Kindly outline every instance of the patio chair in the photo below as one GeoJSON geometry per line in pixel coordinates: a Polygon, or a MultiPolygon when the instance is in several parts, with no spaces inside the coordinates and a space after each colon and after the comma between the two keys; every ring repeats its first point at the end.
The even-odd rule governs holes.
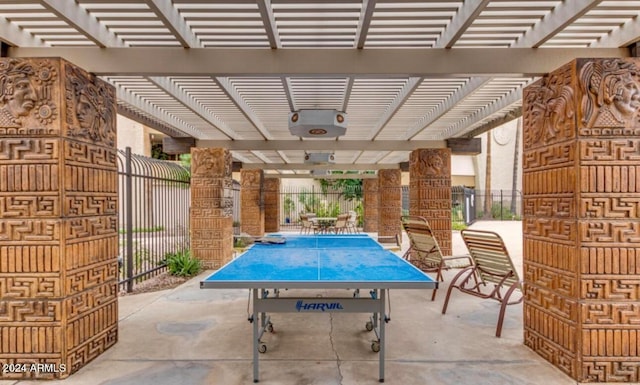
{"type": "Polygon", "coordinates": [[[346,233],[348,230],[348,222],[349,214],[345,213],[346,214],[340,214],[338,215],[334,225],[330,227],[329,227],[328,231],[330,232],[334,232],[335,234],[342,233],[346,233]]]}
{"type": "Polygon", "coordinates": [[[465,229],[460,232],[473,260],[473,265],[459,272],[453,279],[448,289],[442,311],[445,315],[451,293],[454,288],[468,294],[482,298],[495,300],[501,303],[496,332],[496,337],[500,337],[506,308],[507,305],[517,304],[523,301],[522,288],[522,283],[501,237],[496,232],[465,229]],[[512,301],[511,297],[515,290],[520,290],[522,294],[512,301]]]}
{"type": "Polygon", "coordinates": [[[349,216],[347,222],[347,228],[348,232],[357,233],[358,233],[357,220],[357,214],[355,211],[351,210],[349,211],[348,212],[349,216]]]}
{"type": "MultiPolygon", "coordinates": [[[[451,256],[447,257],[443,256],[442,252],[428,222],[424,217],[416,216],[403,216],[401,219],[403,228],[407,234],[410,244],[409,249],[404,253],[403,258],[410,262],[422,271],[436,273],[436,280],[440,282],[444,280],[442,270],[447,270],[451,268],[462,268],[471,265],[471,260],[469,256],[451,256]],[[459,259],[466,259],[466,263],[460,264],[453,264],[447,262],[459,259]]],[[[437,293],[437,287],[432,294],[432,301],[434,301],[437,293]]]]}
{"type": "Polygon", "coordinates": [[[301,222],[301,226],[300,233],[303,234],[309,234],[313,232],[314,234],[318,232],[318,224],[311,220],[307,214],[301,214],[300,217],[301,222]]]}

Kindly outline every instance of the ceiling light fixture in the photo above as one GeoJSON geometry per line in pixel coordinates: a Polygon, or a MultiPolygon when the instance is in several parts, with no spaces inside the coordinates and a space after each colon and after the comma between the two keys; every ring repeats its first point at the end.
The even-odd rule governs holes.
{"type": "Polygon", "coordinates": [[[332,138],[345,135],[347,126],[347,117],[346,113],[335,110],[320,110],[305,109],[289,113],[289,129],[292,135],[294,135],[305,138],[332,138]]]}

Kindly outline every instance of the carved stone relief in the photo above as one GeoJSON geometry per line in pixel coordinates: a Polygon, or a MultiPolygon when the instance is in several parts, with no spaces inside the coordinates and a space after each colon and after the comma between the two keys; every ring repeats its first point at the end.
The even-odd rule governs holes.
{"type": "Polygon", "coordinates": [[[65,65],[66,79],[65,88],[67,135],[72,138],[78,138],[109,146],[115,145],[116,136],[114,107],[115,103],[115,91],[108,84],[81,70],[76,67],[65,65]]]}
{"type": "Polygon", "coordinates": [[[579,84],[583,94],[581,103],[581,122],[586,128],[603,127],[627,128],[638,124],[640,105],[640,71],[636,63],[619,59],[611,59],[607,60],[596,60],[587,62],[579,71],[579,84]]]}
{"type": "Polygon", "coordinates": [[[420,149],[422,150],[417,150],[411,153],[410,160],[410,171],[416,175],[434,177],[434,176],[450,178],[451,173],[450,170],[450,156],[448,156],[440,150],[434,149],[420,149]]]}
{"type": "Polygon", "coordinates": [[[529,128],[525,131],[524,140],[525,149],[562,140],[574,136],[575,118],[575,111],[574,92],[572,86],[572,78],[570,72],[571,66],[566,66],[546,77],[526,89],[523,96],[525,100],[523,113],[524,125],[529,128]]]}
{"type": "Polygon", "coordinates": [[[59,78],[57,71],[53,64],[48,59],[32,59],[0,58],[0,135],[25,134],[54,134],[58,132],[58,128],[56,124],[58,116],[58,107],[54,101],[57,100],[58,90],[55,85],[59,78]]]}

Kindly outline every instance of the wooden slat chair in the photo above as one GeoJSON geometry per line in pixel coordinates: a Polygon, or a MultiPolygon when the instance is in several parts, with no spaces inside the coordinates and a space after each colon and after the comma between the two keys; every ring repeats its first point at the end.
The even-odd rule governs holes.
{"type": "Polygon", "coordinates": [[[465,229],[460,232],[470,254],[474,265],[459,272],[453,279],[448,289],[442,311],[445,315],[452,290],[457,289],[464,293],[487,299],[492,299],[501,303],[496,332],[496,337],[500,337],[503,323],[506,306],[521,303],[524,297],[522,293],[522,282],[519,277],[516,269],[501,237],[496,232],[465,229]],[[515,290],[520,290],[520,295],[512,301],[511,297],[515,290]]]}
{"type": "Polygon", "coordinates": [[[329,232],[334,232],[335,234],[344,233],[348,232],[348,221],[349,215],[350,214],[347,213],[343,214],[339,214],[337,217],[335,224],[328,229],[329,232]]]}
{"type": "MultiPolygon", "coordinates": [[[[423,271],[436,273],[436,281],[443,281],[442,270],[457,267],[461,268],[471,265],[471,260],[469,256],[454,256],[444,257],[431,228],[428,222],[424,217],[416,216],[403,216],[401,219],[403,228],[407,234],[411,245],[402,257],[423,271]],[[467,263],[457,266],[446,263],[457,259],[466,259],[467,263]]],[[[437,287],[432,294],[432,301],[436,299],[437,287]]]]}

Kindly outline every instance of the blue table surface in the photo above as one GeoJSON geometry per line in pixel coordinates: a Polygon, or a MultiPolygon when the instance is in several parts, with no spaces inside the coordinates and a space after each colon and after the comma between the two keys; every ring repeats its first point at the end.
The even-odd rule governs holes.
{"type": "Polygon", "coordinates": [[[247,251],[212,274],[203,281],[201,287],[274,287],[273,284],[312,283],[307,287],[332,287],[331,283],[356,284],[375,283],[374,287],[391,287],[395,283],[413,283],[413,287],[424,287],[431,288],[436,285],[433,279],[403,259],[382,247],[378,242],[366,235],[315,235],[309,236],[287,235],[285,244],[256,244],[247,251]],[[321,284],[314,286],[313,282],[321,284]]]}

